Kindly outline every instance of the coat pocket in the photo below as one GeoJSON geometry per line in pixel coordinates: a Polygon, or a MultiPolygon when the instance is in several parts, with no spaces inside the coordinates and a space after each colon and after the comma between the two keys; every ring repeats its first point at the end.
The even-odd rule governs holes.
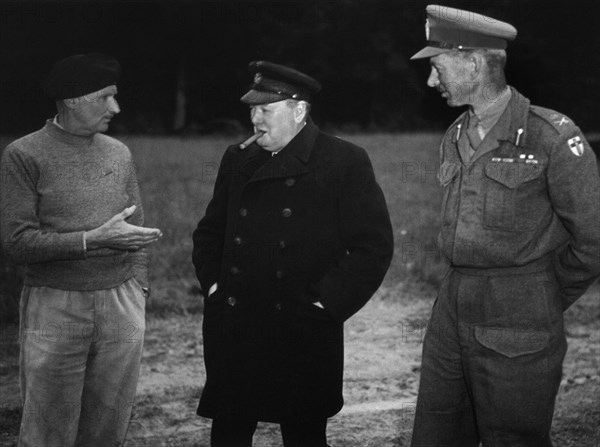
{"type": "Polygon", "coordinates": [[[532,229],[536,221],[527,217],[527,207],[520,204],[519,199],[522,189],[530,187],[531,183],[541,176],[544,168],[538,164],[492,162],[486,165],[484,169],[485,176],[483,214],[483,225],[488,228],[512,231],[520,231],[524,229],[532,229]],[[522,217],[519,213],[525,213],[522,217]]]}
{"type": "Polygon", "coordinates": [[[440,167],[438,174],[438,179],[442,187],[448,186],[458,175],[460,171],[461,167],[459,164],[451,162],[445,161],[440,167]]]}
{"type": "Polygon", "coordinates": [[[527,330],[514,328],[492,327],[476,326],[474,329],[474,336],[478,343],[485,347],[506,357],[511,358],[537,353],[541,351],[548,345],[550,337],[550,333],[545,331],[527,330]]]}

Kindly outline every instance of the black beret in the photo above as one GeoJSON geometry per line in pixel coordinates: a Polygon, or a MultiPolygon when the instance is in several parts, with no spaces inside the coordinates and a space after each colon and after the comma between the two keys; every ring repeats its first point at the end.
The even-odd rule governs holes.
{"type": "Polygon", "coordinates": [[[252,61],[249,65],[249,70],[253,80],[249,90],[240,100],[245,103],[251,105],[265,104],[288,99],[304,100],[310,102],[315,94],[321,90],[321,84],[313,78],[295,69],[285,66],[266,61],[252,61]]]}
{"type": "Polygon", "coordinates": [[[98,53],[91,53],[87,54],[74,55],[61,60],[56,63],[48,75],[43,85],[46,95],[53,99],[58,100],[77,97],[98,91],[110,85],[115,85],[120,75],[121,68],[119,62],[110,56],[98,53]]]}

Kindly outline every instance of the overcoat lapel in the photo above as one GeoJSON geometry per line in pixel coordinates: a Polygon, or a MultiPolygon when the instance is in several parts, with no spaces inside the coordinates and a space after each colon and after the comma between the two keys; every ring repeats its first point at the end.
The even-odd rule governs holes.
{"type": "Polygon", "coordinates": [[[267,151],[263,150],[259,145],[253,144],[247,148],[248,154],[246,159],[241,165],[240,169],[240,173],[244,175],[246,179],[250,179],[258,169],[271,159],[271,154],[267,151]]]}
{"type": "Polygon", "coordinates": [[[264,155],[259,152],[267,152],[261,149],[257,149],[258,154],[251,154],[246,163],[242,166],[242,170],[249,178],[249,183],[271,179],[299,176],[309,172],[307,165],[311,152],[317,137],[319,129],[310,118],[305,126],[292,141],[276,155],[266,154],[270,158],[264,163],[264,155]]]}

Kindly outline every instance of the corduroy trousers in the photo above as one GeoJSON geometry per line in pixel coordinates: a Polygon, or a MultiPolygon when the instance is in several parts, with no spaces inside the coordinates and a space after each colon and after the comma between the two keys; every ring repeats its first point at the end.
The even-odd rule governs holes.
{"type": "Polygon", "coordinates": [[[72,291],[41,287],[24,286],[20,306],[20,380],[23,409],[19,440],[19,447],[117,446],[122,444],[126,436],[138,379],[145,327],[145,299],[139,283],[133,278],[115,288],[91,291],[72,291]]]}

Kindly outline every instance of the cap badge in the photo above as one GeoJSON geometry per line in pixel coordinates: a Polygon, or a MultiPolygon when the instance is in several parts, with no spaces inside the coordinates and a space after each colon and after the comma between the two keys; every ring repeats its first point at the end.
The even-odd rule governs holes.
{"type": "Polygon", "coordinates": [[[256,84],[260,84],[262,80],[262,74],[260,73],[256,73],[254,77],[254,83],[256,84]]]}

